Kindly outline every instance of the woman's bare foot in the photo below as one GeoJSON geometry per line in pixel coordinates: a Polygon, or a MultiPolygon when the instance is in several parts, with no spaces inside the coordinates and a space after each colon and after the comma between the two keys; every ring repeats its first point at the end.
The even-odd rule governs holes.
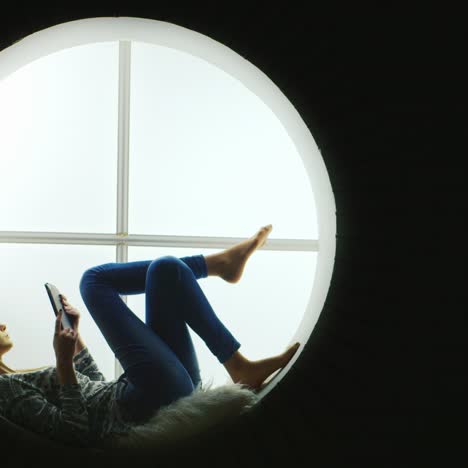
{"type": "Polygon", "coordinates": [[[296,343],[291,346],[282,354],[266,359],[255,361],[250,361],[245,358],[238,352],[224,364],[230,375],[234,383],[239,383],[247,385],[256,391],[260,390],[264,381],[272,374],[276,371],[286,366],[299,348],[299,343],[296,343]]]}
{"type": "Polygon", "coordinates": [[[232,283],[237,283],[240,279],[247,261],[254,251],[264,245],[268,236],[272,230],[272,225],[271,224],[261,228],[254,236],[226,250],[222,254],[224,261],[224,265],[219,274],[220,277],[226,281],[232,283]]]}

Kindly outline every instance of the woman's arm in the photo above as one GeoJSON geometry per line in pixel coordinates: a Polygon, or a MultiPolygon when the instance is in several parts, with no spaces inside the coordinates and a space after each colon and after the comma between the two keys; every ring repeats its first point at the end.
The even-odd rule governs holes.
{"type": "Polygon", "coordinates": [[[82,350],[86,347],[86,346],[83,341],[81,337],[81,335],[79,335],[76,343],[74,357],[82,350]]]}
{"type": "Polygon", "coordinates": [[[73,361],[61,361],[57,360],[56,371],[57,369],[57,376],[59,384],[62,385],[78,384],[78,383],[74,367],[73,361]]]}
{"type": "MultiPolygon", "coordinates": [[[[70,443],[80,446],[88,446],[92,439],[89,417],[85,399],[79,384],[68,384],[60,385],[58,395],[59,401],[55,404],[51,403],[36,389],[30,389],[26,390],[18,385],[17,396],[12,401],[8,408],[7,418],[19,425],[34,432],[53,439],[70,443]]],[[[12,380],[13,386],[16,381],[12,380]]]]}
{"type": "Polygon", "coordinates": [[[87,376],[94,381],[106,381],[105,377],[100,371],[96,363],[93,358],[89,352],[88,348],[83,344],[83,348],[79,352],[75,354],[73,358],[73,362],[75,366],[76,371],[87,376]]]}

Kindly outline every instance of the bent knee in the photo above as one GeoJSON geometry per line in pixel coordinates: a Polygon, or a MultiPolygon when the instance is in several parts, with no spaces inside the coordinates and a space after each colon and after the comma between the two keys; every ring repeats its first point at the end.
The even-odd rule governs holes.
{"type": "Polygon", "coordinates": [[[156,274],[162,278],[167,279],[176,280],[180,278],[180,261],[177,257],[169,255],[165,255],[167,256],[160,257],[152,261],[148,269],[148,274],[156,274]]]}
{"type": "Polygon", "coordinates": [[[79,284],[79,289],[82,296],[85,294],[87,289],[94,284],[96,284],[98,281],[100,273],[99,269],[96,267],[92,267],[86,270],[85,270],[81,277],[79,284]]]}

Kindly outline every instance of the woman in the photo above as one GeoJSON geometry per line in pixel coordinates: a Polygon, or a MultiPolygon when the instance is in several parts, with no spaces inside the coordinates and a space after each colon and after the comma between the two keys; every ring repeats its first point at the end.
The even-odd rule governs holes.
{"type": "Polygon", "coordinates": [[[265,243],[273,227],[269,225],[262,228],[252,237],[220,253],[207,256],[197,255],[180,258],[167,256],[152,260],[98,265],[85,271],[80,282],[80,293],[90,313],[125,372],[116,380],[106,381],[79,335],[80,312],[62,295],[63,307],[72,317],[72,329],[61,330],[61,315],[56,318],[53,344],[56,357],[56,366],[34,369],[13,370],[3,363],[3,356],[13,345],[4,325],[0,327],[0,414],[22,426],[60,441],[79,446],[88,446],[112,433],[125,435],[133,425],[145,423],[158,409],[192,393],[201,382],[197,358],[187,324],[201,337],[211,351],[224,366],[234,382],[245,385],[256,391],[271,374],[286,365],[298,349],[299,343],[289,347],[283,354],[257,361],[250,361],[239,352],[240,344],[218,318],[196,280],[209,276],[218,276],[231,283],[238,283],[250,254],[265,243]],[[146,315],[144,324],[127,306],[119,295],[146,294],[146,315]]]}

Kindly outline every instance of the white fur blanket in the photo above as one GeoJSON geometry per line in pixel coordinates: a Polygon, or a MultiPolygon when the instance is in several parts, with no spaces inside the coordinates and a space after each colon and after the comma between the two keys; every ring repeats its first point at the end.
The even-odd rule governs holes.
{"type": "Polygon", "coordinates": [[[107,437],[99,446],[103,447],[115,447],[148,448],[163,445],[164,443],[178,441],[196,434],[213,426],[233,419],[253,407],[259,399],[256,393],[244,385],[231,383],[212,389],[212,382],[205,386],[201,384],[195,389],[191,395],[182,398],[160,409],[145,423],[133,427],[127,436],[115,435],[107,437]]]}

